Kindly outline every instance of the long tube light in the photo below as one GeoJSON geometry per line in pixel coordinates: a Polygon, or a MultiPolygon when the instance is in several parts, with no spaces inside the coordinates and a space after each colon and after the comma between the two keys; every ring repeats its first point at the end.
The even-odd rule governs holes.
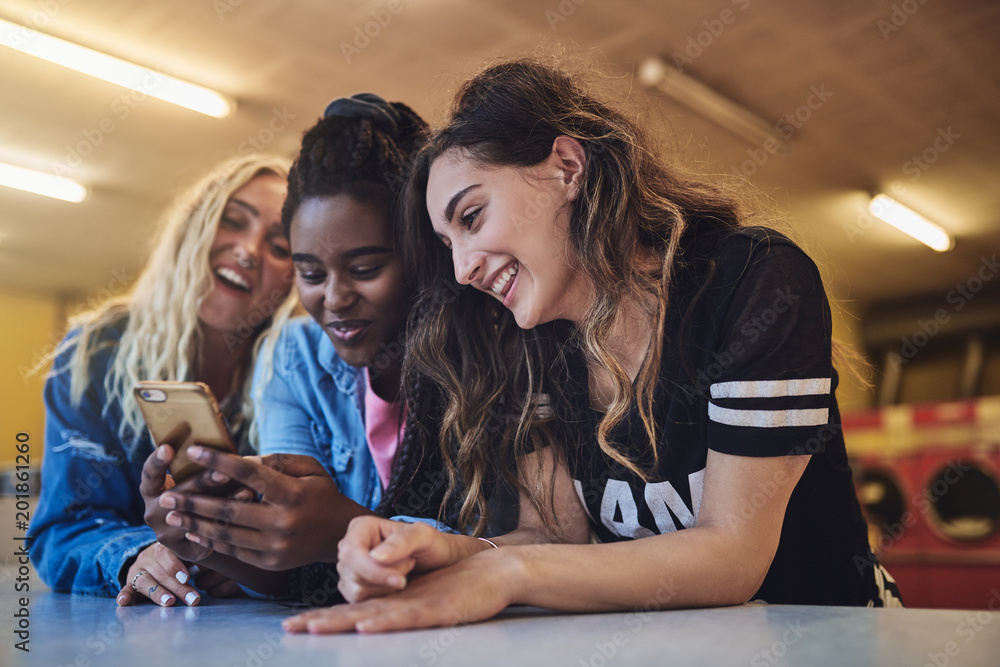
{"type": "Polygon", "coordinates": [[[38,32],[24,26],[0,20],[0,44],[74,70],[160,99],[217,118],[223,118],[229,115],[235,104],[224,96],[211,90],[73,43],[38,32]]]}
{"type": "Polygon", "coordinates": [[[648,57],[640,65],[637,76],[646,87],[654,88],[668,97],[698,113],[738,136],[758,146],[771,145],[777,151],[788,151],[788,141],[775,128],[773,123],[769,123],[756,114],[665,62],[660,57],[648,57]]]}
{"type": "Polygon", "coordinates": [[[0,185],[75,203],[83,201],[87,195],[87,189],[77,182],[67,178],[12,165],[0,163],[0,185]]]}
{"type": "Polygon", "coordinates": [[[943,228],[884,194],[876,194],[869,204],[869,210],[871,214],[928,246],[938,252],[948,251],[954,247],[954,238],[943,228]]]}

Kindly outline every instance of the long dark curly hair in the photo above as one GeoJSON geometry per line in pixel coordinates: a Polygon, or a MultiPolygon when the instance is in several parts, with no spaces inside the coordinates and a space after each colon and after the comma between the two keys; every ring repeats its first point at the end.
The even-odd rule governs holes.
{"type": "MultiPolygon", "coordinates": [[[[418,154],[401,198],[402,250],[407,269],[418,281],[417,307],[423,316],[411,324],[404,378],[427,377],[442,388],[443,414],[437,442],[449,483],[445,498],[458,503],[458,523],[481,533],[489,515],[488,482],[498,468],[510,480],[507,464],[544,445],[572,443],[572,425],[553,417],[548,405],[560,401],[558,394],[568,377],[565,338],[570,334],[591,364],[605,369],[614,382],[615,394],[598,426],[597,442],[607,456],[644,478],[647,473],[609,435],[635,405],[645,427],[654,466],[658,428],[652,417],[652,403],[664,346],[664,323],[676,268],[683,259],[680,241],[688,232],[723,231],[741,226],[738,201],[721,186],[693,178],[652,153],[650,140],[622,113],[579,89],[567,74],[529,58],[491,65],[459,88],[448,122],[433,134],[418,154]],[[578,140],[587,155],[580,195],[573,204],[569,228],[574,263],[590,278],[597,293],[584,321],[567,334],[565,322],[556,322],[521,331],[510,312],[490,296],[457,286],[450,253],[433,232],[426,206],[427,175],[434,160],[454,149],[482,165],[528,168],[541,163],[550,153],[555,139],[562,134],[578,140]],[[654,333],[634,387],[628,373],[610,351],[609,336],[615,318],[628,303],[653,303],[654,333]]],[[[548,515],[545,488],[522,489],[543,518],[548,515]]]]}

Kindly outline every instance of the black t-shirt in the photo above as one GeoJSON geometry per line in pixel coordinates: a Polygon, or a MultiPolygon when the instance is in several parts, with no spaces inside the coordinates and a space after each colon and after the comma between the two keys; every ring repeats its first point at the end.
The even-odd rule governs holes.
{"type": "MultiPolygon", "coordinates": [[[[610,439],[650,474],[646,482],[603,454],[594,435],[599,414],[590,408],[586,365],[577,347],[563,418],[575,424],[579,440],[568,447],[570,470],[596,536],[604,542],[645,537],[695,526],[700,506],[708,449],[739,456],[813,455],[790,499],[777,551],[765,580],[754,598],[771,603],[853,605],[878,604],[877,565],[868,546],[866,525],[857,500],[846,455],[834,391],[838,380],[831,361],[831,314],[817,267],[804,252],[778,232],[762,228],[748,228],[696,239],[685,247],[682,266],[676,275],[665,325],[665,341],[660,380],[654,393],[653,415],[659,430],[655,470],[643,424],[635,406],[610,439]]],[[[765,483],[744,505],[748,517],[776,487],[765,483]]]]}

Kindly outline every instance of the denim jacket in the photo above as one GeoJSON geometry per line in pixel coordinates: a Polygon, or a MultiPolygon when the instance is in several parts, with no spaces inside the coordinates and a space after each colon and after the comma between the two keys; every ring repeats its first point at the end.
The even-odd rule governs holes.
{"type": "Polygon", "coordinates": [[[367,385],[362,372],[340,359],[326,333],[310,316],[292,319],[281,329],[270,364],[258,363],[254,373],[253,390],[256,426],[258,430],[261,454],[286,453],[311,455],[322,465],[336,482],[341,493],[369,509],[376,507],[381,498],[382,488],[367,442],[364,421],[364,394],[367,385]]]}
{"type": "Polygon", "coordinates": [[[134,441],[131,432],[119,437],[118,429],[122,419],[122,409],[117,397],[109,402],[105,389],[105,381],[128,319],[123,319],[97,333],[97,347],[89,359],[87,385],[79,405],[73,405],[70,396],[71,374],[66,368],[76,348],[72,342],[79,334],[79,330],[71,331],[62,344],[71,343],[56,359],[44,390],[46,421],[41,493],[30,523],[29,536],[34,538],[29,555],[41,577],[53,590],[83,594],[115,596],[124,584],[119,578],[123,566],[141,550],[156,541],[155,532],[144,523],[144,503],[139,490],[142,465],[154,446],[145,427],[134,441]]]}

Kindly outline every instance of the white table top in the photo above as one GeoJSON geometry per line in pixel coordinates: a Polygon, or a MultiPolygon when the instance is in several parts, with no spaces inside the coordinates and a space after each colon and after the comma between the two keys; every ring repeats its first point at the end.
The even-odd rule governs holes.
{"type": "Polygon", "coordinates": [[[30,654],[14,649],[17,602],[12,578],[0,576],[0,611],[5,637],[0,665],[122,665],[143,667],[193,665],[264,667],[332,665],[566,665],[576,667],[645,664],[668,665],[892,665],[935,666],[1000,665],[1000,613],[970,611],[747,605],[741,607],[644,613],[560,614],[529,608],[513,608],[490,622],[455,628],[376,635],[305,636],[283,634],[279,622],[296,611],[270,601],[206,599],[203,607],[158,608],[150,604],[118,609],[113,599],[76,596],[42,591],[36,577],[30,597],[30,654]]]}

